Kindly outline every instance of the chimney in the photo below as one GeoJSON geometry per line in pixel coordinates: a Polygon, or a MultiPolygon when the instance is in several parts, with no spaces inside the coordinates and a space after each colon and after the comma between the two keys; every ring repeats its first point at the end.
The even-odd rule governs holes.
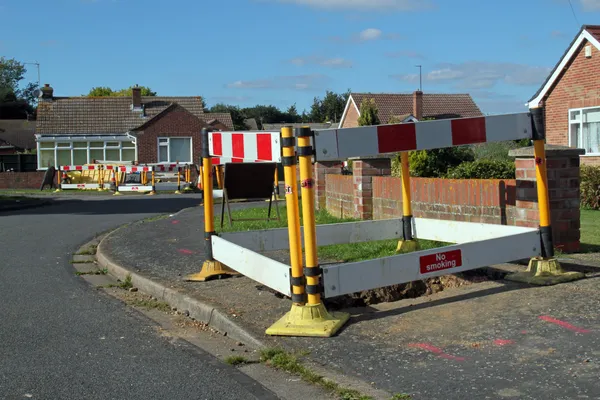
{"type": "Polygon", "coordinates": [[[52,101],[53,97],[53,88],[48,84],[44,84],[44,87],[41,88],[41,99],[45,101],[52,101]]]}
{"type": "Polygon", "coordinates": [[[420,121],[423,117],[423,92],[419,90],[413,93],[413,115],[416,119],[420,121]]]}
{"type": "Polygon", "coordinates": [[[133,109],[141,109],[142,107],[141,88],[139,88],[137,84],[132,89],[132,105],[133,109]]]}

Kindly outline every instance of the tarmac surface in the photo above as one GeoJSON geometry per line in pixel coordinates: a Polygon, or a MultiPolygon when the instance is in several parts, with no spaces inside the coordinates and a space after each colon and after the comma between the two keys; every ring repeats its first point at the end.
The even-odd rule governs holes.
{"type": "MultiPolygon", "coordinates": [[[[183,275],[200,270],[203,260],[203,214],[201,208],[193,208],[168,218],[126,226],[108,236],[104,241],[107,255],[115,262],[161,284],[213,305],[268,345],[283,345],[293,349],[308,350],[313,361],[371,383],[376,387],[394,393],[408,393],[415,399],[573,399],[577,398],[600,399],[600,297],[598,267],[588,266],[588,279],[549,287],[535,287],[503,280],[488,281],[450,289],[428,296],[348,310],[353,316],[337,337],[324,339],[306,338],[277,338],[265,336],[264,330],[290,309],[290,300],[276,296],[265,287],[245,277],[226,279],[202,283],[183,282],[183,275]]],[[[279,253],[275,258],[286,261],[279,253]]]]}
{"type": "Polygon", "coordinates": [[[199,203],[200,197],[196,195],[172,196],[158,195],[113,197],[99,196],[61,197],[52,205],[30,209],[0,212],[0,289],[2,303],[0,317],[0,398],[5,399],[233,399],[275,399],[275,395],[252,379],[184,341],[170,341],[159,334],[154,323],[117,300],[97,290],[75,275],[70,263],[73,251],[96,235],[129,222],[166,213],[173,213],[199,203]]]}

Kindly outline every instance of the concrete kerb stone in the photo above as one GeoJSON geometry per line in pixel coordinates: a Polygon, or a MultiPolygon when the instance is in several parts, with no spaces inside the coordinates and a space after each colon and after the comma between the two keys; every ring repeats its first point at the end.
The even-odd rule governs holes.
{"type": "Polygon", "coordinates": [[[96,256],[100,268],[106,268],[110,274],[121,280],[126,279],[127,275],[131,276],[132,284],[141,291],[157,298],[180,310],[188,310],[191,317],[206,324],[212,328],[228,336],[234,340],[240,341],[248,346],[256,348],[265,348],[266,346],[263,342],[232,320],[225,314],[212,305],[206,303],[186,295],[140,275],[130,270],[125,266],[117,264],[111,260],[104,250],[104,240],[117,230],[115,230],[105,236],[98,246],[96,256]]]}

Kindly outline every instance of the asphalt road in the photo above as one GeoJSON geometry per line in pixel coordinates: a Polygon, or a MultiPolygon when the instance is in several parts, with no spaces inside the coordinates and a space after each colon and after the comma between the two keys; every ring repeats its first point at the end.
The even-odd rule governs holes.
{"type": "Polygon", "coordinates": [[[73,252],[97,234],[125,223],[159,214],[174,212],[200,203],[198,195],[146,197],[145,196],[69,198],[54,205],[33,209],[0,213],[0,398],[5,399],[205,399],[276,399],[272,393],[245,375],[185,342],[174,343],[160,336],[154,324],[143,316],[95,289],[76,276],[70,262],[73,252]]]}

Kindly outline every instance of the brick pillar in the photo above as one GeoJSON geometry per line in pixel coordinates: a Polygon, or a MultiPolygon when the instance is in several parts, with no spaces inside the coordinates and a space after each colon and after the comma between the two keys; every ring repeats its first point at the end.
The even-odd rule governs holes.
{"type": "Polygon", "coordinates": [[[391,160],[388,158],[373,158],[369,159],[354,159],[352,164],[353,176],[354,202],[353,217],[360,219],[372,219],[373,215],[373,191],[372,180],[373,176],[387,176],[391,175],[391,160]]]}
{"type": "MultiPolygon", "coordinates": [[[[554,246],[564,252],[574,252],[580,249],[580,155],[584,154],[584,150],[562,146],[546,145],[547,167],[551,222],[553,234],[554,246]]],[[[510,150],[509,155],[516,157],[516,225],[535,227],[539,226],[539,213],[538,209],[535,164],[532,147],[510,150]]]]}
{"type": "Polygon", "coordinates": [[[326,174],[341,174],[343,163],[340,161],[327,161],[325,162],[318,162],[314,164],[315,193],[315,206],[317,210],[321,209],[325,209],[326,205],[326,174]]]}

